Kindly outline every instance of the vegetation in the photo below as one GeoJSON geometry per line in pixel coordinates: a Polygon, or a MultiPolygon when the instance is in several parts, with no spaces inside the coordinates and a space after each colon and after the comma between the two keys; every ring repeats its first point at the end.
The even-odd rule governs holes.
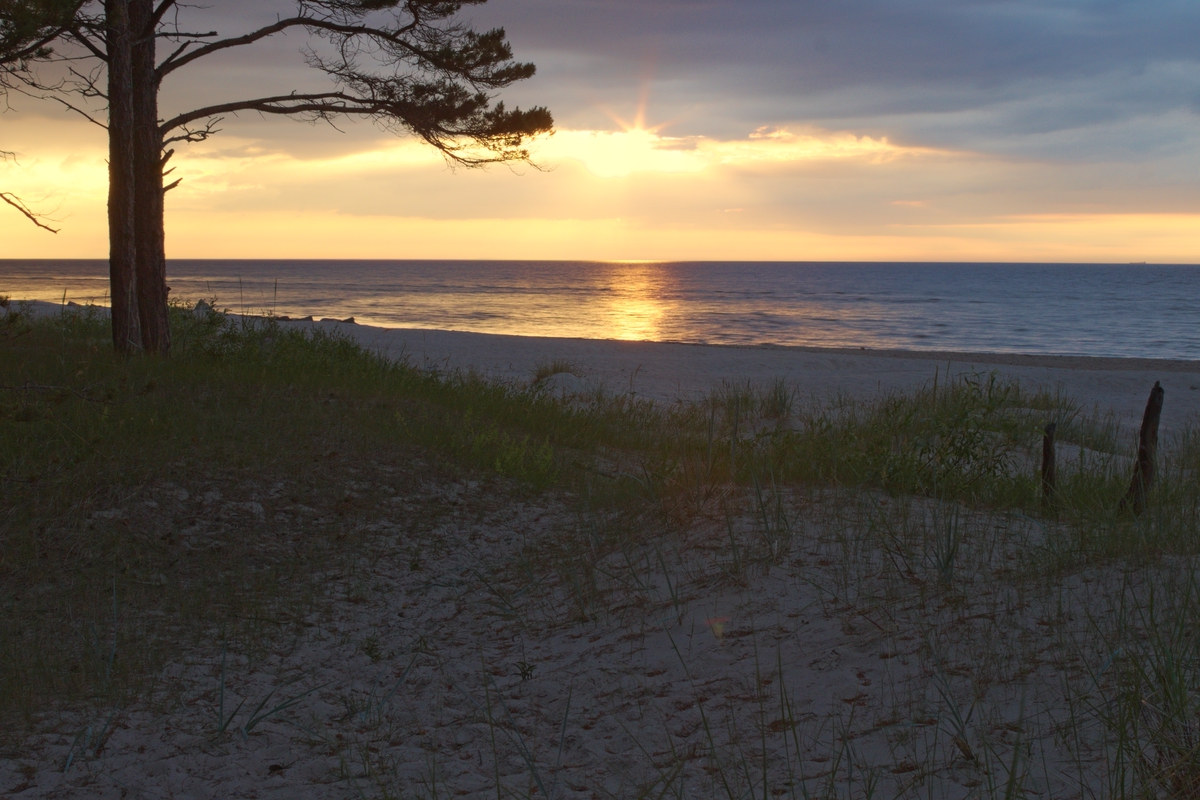
{"type": "MultiPolygon", "coordinates": [[[[247,735],[287,704],[225,705],[225,650],[250,657],[297,636],[338,603],[372,603],[371,583],[357,580],[365,561],[405,572],[428,569],[435,525],[449,513],[445,486],[482,482],[496,503],[561,505],[575,521],[473,573],[490,609],[522,630],[625,631],[667,638],[687,676],[697,667],[679,642],[704,597],[719,591],[812,589],[826,619],[839,619],[850,639],[867,630],[885,653],[909,648],[921,666],[925,695],[892,688],[883,705],[818,719],[805,718],[786,685],[787,662],[751,629],[760,684],[750,719],[704,717],[704,691],[692,684],[701,721],[677,753],[645,742],[638,791],[651,796],[945,796],[1022,797],[1034,791],[1060,796],[1193,797],[1200,784],[1196,555],[1200,554],[1200,439],[1183,429],[1160,452],[1160,480],[1140,518],[1116,511],[1133,466],[1130,434],[1065,399],[978,374],[875,400],[811,404],[786,385],[722,387],[700,402],[663,407],[617,395],[567,398],[389,361],[337,336],[174,307],[172,359],[124,359],[106,347],[106,320],[86,312],[36,319],[12,305],[0,324],[0,605],[0,727],[25,736],[69,709],[121,707],[166,695],[163,668],[198,650],[220,656],[220,704],[212,736],[247,735]],[[1043,511],[1036,457],[1046,422],[1057,421],[1064,458],[1055,509],[1043,511]],[[372,521],[391,503],[404,503],[411,525],[399,539],[383,539],[372,521]],[[875,762],[862,755],[871,746],[891,755],[875,762]]],[[[569,695],[556,722],[526,742],[487,672],[475,721],[491,726],[493,758],[520,758],[525,781],[550,795],[573,716],[569,695]]],[[[379,752],[389,738],[383,690],[353,706],[354,734],[336,742],[383,794],[397,788],[379,752]]],[[[402,657],[371,637],[359,646],[374,661],[395,656],[399,681],[411,680],[435,647],[427,642],[402,657]]],[[[432,765],[425,792],[438,796],[438,766],[432,765]]],[[[520,680],[536,680],[535,665],[521,659],[520,680]]]]}
{"type": "MultiPolygon", "coordinates": [[[[4,97],[13,77],[28,74],[32,64],[49,59],[54,54],[49,44],[61,36],[70,24],[81,3],[77,0],[0,0],[0,99],[4,97]]],[[[20,213],[36,226],[51,232],[58,232],[46,224],[42,215],[32,209],[20,198],[10,192],[0,191],[0,200],[20,213]]],[[[10,159],[13,154],[0,149],[0,162],[10,159]]]]}
{"type": "MultiPolygon", "coordinates": [[[[259,28],[224,37],[211,29],[211,10],[171,0],[0,0],[0,79],[9,76],[23,84],[25,93],[55,100],[107,129],[109,142],[109,234],[113,345],[121,353],[145,351],[165,356],[171,349],[164,237],[164,197],[179,181],[165,185],[175,144],[205,141],[216,133],[223,118],[243,112],[327,122],[346,118],[370,120],[392,132],[415,135],[442,153],[452,163],[469,166],[528,160],[527,138],[552,130],[552,116],[546,108],[510,109],[494,98],[498,91],[534,75],[535,65],[516,61],[502,28],[479,32],[457,17],[464,6],[479,5],[487,0],[298,0],[293,12],[259,28]],[[233,97],[160,119],[159,106],[164,78],[238,49],[297,32],[306,36],[305,61],[332,81],[328,90],[303,92],[283,86],[261,97],[233,97]],[[65,45],[70,51],[54,60],[68,63],[67,78],[44,78],[29,62],[52,57],[51,44],[65,45]],[[170,52],[160,58],[158,42],[170,42],[170,52]],[[94,70],[80,64],[95,61],[94,70]]],[[[24,205],[0,195],[24,212],[24,205]]]]}
{"type": "Polygon", "coordinates": [[[347,499],[337,473],[394,468],[398,487],[460,465],[487,469],[537,488],[553,482],[557,472],[548,440],[556,420],[517,427],[531,412],[517,394],[468,378],[453,381],[391,364],[339,338],[263,326],[233,326],[216,313],[198,318],[176,307],[172,315],[180,351],[170,360],[121,358],[105,347],[106,321],[98,315],[34,321],[19,313],[5,315],[0,358],[10,381],[1,389],[3,512],[1,571],[5,582],[6,621],[17,625],[2,637],[0,692],[4,709],[31,714],[53,699],[106,694],[125,696],[190,634],[209,635],[240,620],[270,615],[269,607],[300,602],[314,589],[301,575],[316,577],[343,548],[357,509],[380,498],[347,499]],[[243,536],[245,524],[205,525],[218,500],[254,523],[277,485],[331,517],[330,541],[275,541],[264,551],[243,536]],[[163,516],[149,485],[188,499],[195,537],[216,537],[179,558],[180,520],[163,516]],[[163,630],[146,630],[145,610],[162,613],[163,630]],[[146,645],[164,637],[165,652],[146,645]],[[280,548],[300,547],[283,561],[280,548]]]}

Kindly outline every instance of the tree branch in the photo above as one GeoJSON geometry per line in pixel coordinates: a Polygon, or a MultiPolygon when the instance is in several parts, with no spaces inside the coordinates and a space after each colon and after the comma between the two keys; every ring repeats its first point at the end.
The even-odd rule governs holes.
{"type": "Polygon", "coordinates": [[[163,0],[153,13],[150,23],[150,29],[155,30],[161,22],[167,11],[176,5],[176,0],[163,0]]]}
{"type": "Polygon", "coordinates": [[[179,31],[164,31],[153,34],[156,38],[171,39],[198,39],[215,37],[219,35],[218,31],[202,32],[196,32],[192,33],[179,31]]]}
{"type": "Polygon", "coordinates": [[[90,52],[97,58],[104,62],[108,62],[108,55],[106,50],[103,50],[92,41],[93,36],[108,45],[102,36],[93,31],[87,30],[85,26],[77,25],[66,31],[72,38],[90,52]]]}
{"type": "Polygon", "coordinates": [[[70,27],[66,25],[61,25],[46,31],[30,43],[10,52],[3,52],[4,61],[10,63],[18,63],[47,54],[47,48],[53,41],[70,31],[70,27]]]}
{"type": "MultiPolygon", "coordinates": [[[[51,100],[80,115],[90,122],[107,131],[109,127],[98,120],[88,111],[73,104],[62,97],[62,83],[58,86],[45,86],[30,78],[24,77],[21,82],[35,91],[30,91],[15,85],[8,86],[14,91],[37,100],[51,100]]],[[[80,92],[86,97],[86,93],[80,92]]]]}
{"type": "MultiPolygon", "coordinates": [[[[177,142],[196,143],[205,141],[220,131],[216,126],[224,119],[220,116],[207,118],[203,127],[194,129],[185,124],[177,126],[182,130],[181,134],[165,138],[163,142],[164,147],[177,142]]],[[[173,150],[168,153],[173,154],[173,150]]]]}
{"type": "Polygon", "coordinates": [[[294,17],[278,21],[274,24],[244,35],[211,43],[186,55],[180,55],[178,51],[164,61],[158,68],[157,72],[160,80],[168,74],[193,61],[219,51],[230,48],[251,44],[280,32],[299,25],[308,19],[303,17],[294,17]]]}
{"type": "Polygon", "coordinates": [[[291,94],[233,102],[206,107],[182,114],[161,124],[160,131],[166,133],[201,119],[248,110],[271,114],[292,114],[315,113],[329,114],[340,113],[378,113],[367,109],[352,107],[358,98],[339,92],[314,94],[291,94]]]}
{"type": "Polygon", "coordinates": [[[42,222],[40,217],[30,209],[18,198],[10,193],[4,192],[0,192],[0,200],[13,207],[30,221],[38,227],[53,233],[58,233],[59,230],[50,227],[42,222]]]}
{"type": "Polygon", "coordinates": [[[385,126],[414,133],[456,163],[469,166],[515,160],[528,160],[529,153],[521,147],[524,138],[548,131],[552,126],[551,114],[543,108],[507,111],[501,103],[490,109],[488,95],[469,92],[465,87],[449,81],[421,82],[388,80],[362,81],[360,76],[340,76],[356,92],[341,91],[311,94],[292,94],[238,101],[206,107],[182,114],[161,124],[160,131],[164,134],[181,127],[186,132],[168,141],[202,141],[212,129],[194,133],[186,127],[197,120],[246,111],[255,111],[263,114],[308,116],[313,119],[329,119],[335,116],[371,117],[385,126]],[[473,146],[487,152],[480,155],[470,153],[473,146]],[[351,83],[355,77],[362,82],[351,83]]]}
{"type": "Polygon", "coordinates": [[[365,37],[378,40],[399,48],[439,68],[453,67],[434,51],[421,49],[405,36],[418,24],[416,14],[412,23],[393,30],[388,30],[361,25],[353,25],[338,23],[331,20],[301,14],[297,16],[280,20],[273,24],[241,36],[213,42],[184,56],[178,57],[173,55],[161,64],[158,71],[160,78],[193,61],[222,50],[251,44],[294,27],[298,27],[351,37],[365,37]]]}
{"type": "Polygon", "coordinates": [[[78,114],[91,123],[107,131],[109,126],[92,116],[90,112],[71,103],[56,94],[44,95],[40,96],[30,94],[29,96],[52,100],[59,103],[69,110],[78,114]]]}

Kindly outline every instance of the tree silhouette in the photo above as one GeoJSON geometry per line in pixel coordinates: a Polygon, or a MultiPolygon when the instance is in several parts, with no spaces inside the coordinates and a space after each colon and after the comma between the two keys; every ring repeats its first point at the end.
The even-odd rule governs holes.
{"type": "MultiPolygon", "coordinates": [[[[350,117],[370,119],[391,132],[416,135],[456,163],[471,166],[528,159],[527,138],[552,130],[553,119],[546,108],[508,109],[493,97],[498,90],[534,75],[534,65],[515,61],[503,29],[478,32],[456,18],[464,6],[482,5],[487,0],[295,0],[292,13],[268,25],[229,37],[205,30],[205,9],[167,0],[94,0],[72,5],[71,20],[41,46],[57,38],[69,40],[79,49],[65,63],[70,78],[45,83],[29,70],[18,74],[30,92],[52,98],[90,116],[87,100],[106,100],[109,144],[109,230],[114,346],[120,351],[170,352],[163,216],[165,194],[179,182],[163,185],[175,144],[204,141],[216,133],[223,117],[247,111],[321,121],[350,117]],[[163,78],[235,48],[243,48],[297,30],[308,35],[306,63],[331,78],[330,90],[313,92],[286,91],[262,97],[232,99],[159,119],[158,101],[163,78]],[[87,72],[81,65],[85,58],[99,61],[104,70],[87,72]],[[171,44],[164,58],[158,55],[159,41],[171,44]]],[[[0,0],[0,24],[16,25],[13,10],[37,4],[29,0],[0,0]]]]}
{"type": "MultiPolygon", "coordinates": [[[[31,63],[50,58],[53,52],[49,47],[50,43],[64,35],[70,26],[81,3],[77,0],[0,0],[0,96],[3,96],[13,76],[28,72],[31,63]]],[[[51,232],[58,233],[43,221],[43,217],[28,206],[18,197],[10,192],[0,191],[0,200],[12,207],[37,226],[51,232]]],[[[0,149],[0,161],[11,159],[14,154],[0,149]]]]}

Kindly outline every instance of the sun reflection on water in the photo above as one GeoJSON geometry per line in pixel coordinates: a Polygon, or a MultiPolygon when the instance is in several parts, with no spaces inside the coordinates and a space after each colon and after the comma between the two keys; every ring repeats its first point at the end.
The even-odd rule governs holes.
{"type": "Polygon", "coordinates": [[[664,321],[671,307],[664,297],[668,275],[657,262],[618,262],[611,264],[607,273],[608,293],[610,300],[605,316],[606,330],[602,335],[606,338],[636,341],[661,339],[664,321]]]}
{"type": "MultiPolygon", "coordinates": [[[[236,313],[355,318],[360,324],[524,336],[752,345],[759,344],[980,352],[1069,353],[1104,356],[1199,358],[1200,340],[1194,323],[1196,298],[1200,296],[1200,268],[1095,265],[683,263],[655,262],[547,262],[171,261],[172,298],[213,300],[236,313]],[[1063,287],[1061,302],[1029,306],[1028,291],[1050,280],[1063,287]],[[1138,324],[1148,314],[1156,314],[1161,326],[1147,334],[1138,324]]],[[[103,302],[108,290],[106,261],[0,261],[0,292],[17,300],[29,298],[67,302],[103,302]]]]}

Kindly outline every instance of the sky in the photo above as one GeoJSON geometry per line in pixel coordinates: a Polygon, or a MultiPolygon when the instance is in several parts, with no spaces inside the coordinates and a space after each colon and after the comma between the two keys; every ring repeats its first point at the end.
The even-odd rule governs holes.
{"type": "MultiPolygon", "coordinates": [[[[479,28],[505,27],[519,59],[535,62],[538,75],[501,93],[507,105],[547,105],[555,115],[557,133],[533,144],[535,165],[452,168],[430,147],[360,122],[327,126],[247,114],[224,121],[219,137],[180,151],[173,163],[184,183],[167,197],[168,258],[465,258],[623,260],[774,260],[1200,262],[1200,2],[1163,0],[492,0],[462,13],[479,28]]],[[[0,121],[0,147],[17,155],[0,166],[0,186],[50,214],[61,233],[50,235],[0,208],[0,257],[105,257],[105,147],[104,130],[52,104],[12,95],[0,121]]],[[[160,102],[164,115],[210,102],[327,85],[303,62],[304,36],[293,34],[196,63],[166,80],[160,102]]],[[[284,0],[212,0],[185,13],[184,26],[237,34],[295,8],[284,0]]]]}

